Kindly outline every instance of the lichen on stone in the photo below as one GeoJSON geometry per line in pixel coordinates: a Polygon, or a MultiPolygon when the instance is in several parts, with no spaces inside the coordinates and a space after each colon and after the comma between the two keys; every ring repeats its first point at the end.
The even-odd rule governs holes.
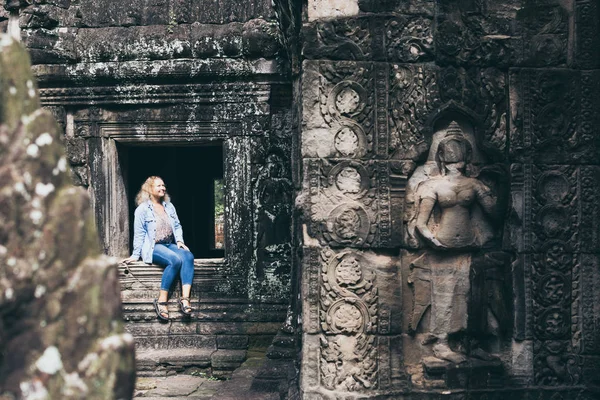
{"type": "Polygon", "coordinates": [[[0,397],[34,399],[131,398],[135,377],[133,343],[129,335],[123,335],[117,270],[114,260],[101,255],[87,191],[72,187],[59,126],[50,112],[41,108],[34,78],[30,68],[29,58],[24,48],[8,36],[0,35],[0,242],[0,294],[0,368],[0,397]],[[100,352],[100,357],[95,360],[93,369],[79,367],[89,363],[89,355],[100,352]]]}

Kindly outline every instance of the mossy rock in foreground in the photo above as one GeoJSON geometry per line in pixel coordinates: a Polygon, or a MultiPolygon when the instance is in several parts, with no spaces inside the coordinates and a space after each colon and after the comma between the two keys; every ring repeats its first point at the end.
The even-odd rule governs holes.
{"type": "Polygon", "coordinates": [[[9,36],[0,35],[0,374],[0,398],[97,399],[127,399],[133,396],[135,373],[133,341],[131,335],[123,333],[118,276],[115,260],[101,255],[88,195],[84,189],[73,187],[70,181],[61,133],[51,113],[42,110],[26,50],[9,36]]]}

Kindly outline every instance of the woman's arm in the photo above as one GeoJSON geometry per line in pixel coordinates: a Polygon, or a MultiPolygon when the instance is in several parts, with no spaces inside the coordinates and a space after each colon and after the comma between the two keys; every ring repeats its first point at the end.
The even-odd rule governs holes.
{"type": "Polygon", "coordinates": [[[144,239],[146,233],[143,224],[141,213],[144,211],[139,207],[135,210],[134,217],[134,224],[133,247],[133,251],[131,256],[121,261],[123,263],[127,264],[138,261],[141,257],[141,253],[144,239]]]}
{"type": "Polygon", "coordinates": [[[146,233],[143,223],[142,215],[144,211],[142,207],[138,207],[135,211],[134,216],[134,226],[133,243],[133,247],[132,258],[134,257],[138,259],[141,257],[141,253],[144,240],[146,233]]]}

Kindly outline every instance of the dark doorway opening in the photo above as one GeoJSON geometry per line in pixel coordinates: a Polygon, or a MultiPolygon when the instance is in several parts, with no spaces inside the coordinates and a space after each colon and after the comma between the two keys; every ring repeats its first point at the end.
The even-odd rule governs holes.
{"type": "Polygon", "coordinates": [[[124,173],[128,195],[130,228],[130,249],[134,249],[132,241],[134,212],[136,208],[135,198],[145,180],[150,176],[160,176],[164,181],[169,195],[175,207],[183,228],[184,240],[196,258],[224,258],[224,245],[222,237],[223,225],[223,145],[216,144],[197,146],[122,146],[119,150],[120,156],[126,166],[124,173]]]}

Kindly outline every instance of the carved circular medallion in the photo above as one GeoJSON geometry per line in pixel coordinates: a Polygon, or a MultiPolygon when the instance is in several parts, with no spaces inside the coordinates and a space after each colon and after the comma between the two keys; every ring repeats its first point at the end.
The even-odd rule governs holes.
{"type": "Polygon", "coordinates": [[[537,88],[536,93],[539,97],[542,103],[556,102],[559,99],[561,99],[570,92],[571,82],[563,75],[552,70],[547,70],[540,74],[533,84],[537,88]]]}
{"type": "Polygon", "coordinates": [[[360,245],[364,243],[368,235],[370,228],[370,221],[366,210],[358,204],[342,204],[334,209],[330,214],[327,223],[327,229],[333,240],[340,244],[349,245],[360,245]]]}
{"type": "Polygon", "coordinates": [[[327,275],[328,281],[334,291],[343,296],[350,296],[363,294],[365,290],[369,290],[372,286],[373,273],[368,269],[364,269],[367,262],[364,256],[361,252],[353,251],[345,251],[337,254],[329,261],[327,268],[327,275]]]}
{"type": "Polygon", "coordinates": [[[543,248],[544,260],[544,267],[548,270],[563,271],[570,270],[573,263],[573,258],[572,249],[564,242],[557,240],[553,240],[546,243],[543,248]]]}
{"type": "Polygon", "coordinates": [[[545,234],[550,237],[556,237],[562,234],[568,230],[571,224],[570,219],[565,208],[557,206],[547,205],[542,208],[539,213],[537,219],[545,234]]]}
{"type": "Polygon", "coordinates": [[[570,126],[572,117],[569,113],[565,112],[565,105],[558,103],[554,103],[548,105],[541,110],[536,119],[537,133],[540,138],[547,139],[560,140],[565,137],[570,126]]]}
{"type": "Polygon", "coordinates": [[[544,276],[538,284],[538,298],[540,303],[546,306],[559,304],[565,300],[569,291],[568,283],[564,275],[555,273],[544,276]]]}
{"type": "Polygon", "coordinates": [[[566,199],[570,191],[570,185],[568,180],[562,173],[553,171],[554,172],[547,172],[542,175],[538,181],[537,190],[539,194],[546,202],[555,203],[561,203],[566,199]]]}
{"type": "Polygon", "coordinates": [[[361,99],[359,94],[351,87],[345,87],[336,95],[335,99],[335,103],[336,107],[340,113],[344,114],[349,115],[353,114],[358,108],[360,104],[361,99]]]}
{"type": "Polygon", "coordinates": [[[336,281],[342,286],[349,286],[356,285],[362,278],[362,268],[357,259],[353,257],[347,257],[338,264],[335,269],[335,273],[336,281]]]}
{"type": "Polygon", "coordinates": [[[353,158],[360,158],[366,154],[368,145],[366,136],[359,124],[346,120],[341,128],[337,132],[334,137],[334,148],[342,157],[353,158]]]}
{"type": "Polygon", "coordinates": [[[337,187],[342,193],[347,194],[356,194],[360,193],[361,189],[361,176],[357,169],[353,167],[345,167],[337,174],[335,183],[337,187]]]}
{"type": "Polygon", "coordinates": [[[354,157],[357,152],[359,148],[359,138],[357,133],[349,127],[345,126],[336,133],[334,140],[334,146],[337,151],[342,155],[348,157],[354,157]]]}
{"type": "Polygon", "coordinates": [[[359,299],[341,299],[333,303],[327,312],[327,323],[331,332],[336,334],[340,333],[353,334],[366,331],[369,318],[368,310],[364,303],[359,299]]]}
{"type": "Polygon", "coordinates": [[[561,61],[564,57],[564,45],[562,40],[554,35],[539,35],[533,37],[531,46],[536,60],[540,60],[546,64],[544,65],[551,65],[561,61]]]}
{"type": "Polygon", "coordinates": [[[463,46],[462,28],[450,20],[446,20],[438,25],[436,37],[435,35],[437,48],[448,55],[454,55],[458,54],[463,46]]]}
{"type": "Polygon", "coordinates": [[[355,161],[343,161],[332,168],[328,176],[328,181],[330,185],[342,194],[354,199],[362,198],[366,194],[370,187],[370,181],[369,174],[365,167],[360,163],[355,161]]]}
{"type": "Polygon", "coordinates": [[[548,339],[560,339],[567,333],[570,326],[570,320],[567,311],[559,307],[551,307],[543,312],[539,319],[537,326],[542,336],[548,339]]]}
{"type": "Polygon", "coordinates": [[[335,86],[331,91],[328,97],[329,112],[334,115],[347,117],[351,118],[359,114],[364,109],[366,101],[366,90],[361,85],[356,82],[348,81],[342,81],[335,86]]]}

